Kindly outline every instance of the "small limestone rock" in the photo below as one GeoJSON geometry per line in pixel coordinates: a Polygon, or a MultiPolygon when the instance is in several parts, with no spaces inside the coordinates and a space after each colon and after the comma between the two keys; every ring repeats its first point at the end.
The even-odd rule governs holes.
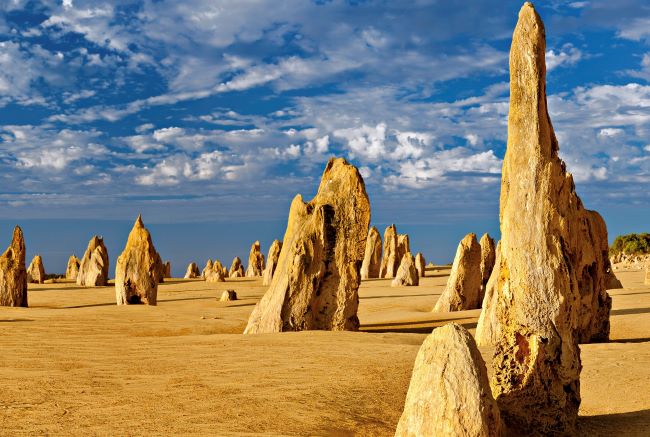
{"type": "Polygon", "coordinates": [[[88,246],[81,260],[77,280],[77,285],[90,287],[99,286],[104,286],[108,285],[109,257],[102,238],[94,235],[89,242],[88,246]]]}
{"type": "Polygon", "coordinates": [[[67,265],[65,277],[69,280],[76,280],[79,272],[80,261],[75,255],[71,255],[69,259],[67,265]]]}
{"type": "Polygon", "coordinates": [[[411,253],[407,252],[403,257],[395,277],[391,283],[391,287],[406,286],[415,286],[419,285],[419,275],[416,266],[415,260],[411,253]]]}
{"type": "Polygon", "coordinates": [[[245,276],[243,266],[240,258],[236,256],[233,260],[230,268],[228,277],[233,278],[243,277],[245,276]]]}
{"type": "Polygon", "coordinates": [[[137,304],[141,303],[151,305],[157,305],[158,273],[159,265],[158,261],[159,256],[154,247],[150,234],[144,225],[139,215],[130,233],[124,250],[117,260],[115,283],[117,305],[137,304]]]}
{"type": "Polygon", "coordinates": [[[357,314],[361,264],[363,260],[370,217],[370,205],[363,180],[357,169],[342,158],[331,158],[325,168],[318,191],[314,199],[308,203],[303,202],[302,197],[297,195],[292,202],[282,248],[277,268],[267,292],[253,310],[245,330],[246,334],[291,331],[314,330],[357,330],[359,326],[357,314]]]}
{"type": "Polygon", "coordinates": [[[381,236],[376,227],[372,226],[370,229],[367,237],[364,257],[361,269],[361,279],[379,278],[381,265],[382,249],[382,243],[381,236]]]}
{"type": "Polygon", "coordinates": [[[491,392],[485,363],[472,337],[466,329],[459,325],[453,323],[436,329],[426,338],[417,355],[403,411],[395,433],[396,437],[444,436],[489,437],[499,437],[503,435],[499,410],[491,392]]]}
{"type": "Polygon", "coordinates": [[[267,286],[270,285],[272,279],[277,266],[282,246],[282,241],[278,240],[274,240],[269,250],[267,260],[267,264],[264,270],[263,275],[263,285],[267,286]]]}
{"type": "Polygon", "coordinates": [[[420,277],[424,277],[425,276],[426,268],[426,264],[425,259],[422,253],[418,252],[415,257],[415,265],[417,270],[420,277]]]}
{"type": "Polygon", "coordinates": [[[247,270],[246,271],[246,277],[261,277],[265,267],[265,261],[264,256],[261,252],[261,247],[259,241],[255,241],[252,245],[250,250],[247,270]]]}
{"type": "Polygon", "coordinates": [[[225,290],[222,294],[220,300],[220,301],[224,302],[225,301],[234,301],[238,299],[235,290],[225,290]]]}
{"type": "Polygon", "coordinates": [[[34,283],[43,284],[45,279],[45,272],[41,256],[37,254],[32,260],[30,264],[27,269],[27,283],[34,283]]]}
{"type": "Polygon", "coordinates": [[[446,287],[436,304],[433,311],[436,312],[445,312],[467,310],[479,308],[481,303],[480,299],[481,285],[482,280],[480,268],[481,258],[481,248],[476,239],[476,234],[470,233],[464,237],[459,244],[446,287]]]}
{"type": "Polygon", "coordinates": [[[193,262],[188,265],[186,272],[184,276],[185,279],[191,279],[198,278],[201,274],[198,267],[196,263],[193,262]]]}
{"type": "Polygon", "coordinates": [[[16,226],[13,233],[13,237],[10,245],[4,253],[0,257],[0,306],[28,307],[27,290],[27,274],[25,266],[25,246],[23,234],[21,228],[16,226]]]}

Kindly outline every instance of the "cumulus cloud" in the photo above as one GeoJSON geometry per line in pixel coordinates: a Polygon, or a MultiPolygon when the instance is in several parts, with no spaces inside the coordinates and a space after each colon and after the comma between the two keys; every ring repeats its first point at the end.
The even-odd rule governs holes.
{"type": "Polygon", "coordinates": [[[565,44],[561,49],[555,50],[548,50],[546,53],[546,60],[547,70],[550,71],[558,67],[565,66],[573,66],[583,59],[583,52],[571,44],[565,44]]]}

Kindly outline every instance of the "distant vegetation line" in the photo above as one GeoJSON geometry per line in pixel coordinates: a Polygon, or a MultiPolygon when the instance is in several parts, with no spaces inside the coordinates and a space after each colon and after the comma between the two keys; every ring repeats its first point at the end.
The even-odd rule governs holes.
{"type": "Polygon", "coordinates": [[[620,253],[628,255],[650,254],[650,233],[633,233],[631,234],[617,236],[610,248],[610,255],[616,255],[620,253]]]}

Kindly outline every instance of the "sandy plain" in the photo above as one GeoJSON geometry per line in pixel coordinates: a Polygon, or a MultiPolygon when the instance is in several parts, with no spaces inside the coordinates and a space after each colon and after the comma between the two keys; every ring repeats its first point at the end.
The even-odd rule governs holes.
{"type": "MultiPolygon", "coordinates": [[[[159,286],[159,306],[116,306],[113,286],[85,290],[71,283],[29,285],[30,308],[0,308],[0,434],[5,435],[310,435],[392,436],[401,413],[416,353],[425,336],[435,327],[455,320],[474,331],[480,310],[440,314],[429,312],[446,284],[448,268],[429,269],[420,286],[392,288],[389,280],[367,280],[360,287],[361,332],[308,332],[241,336],[252,308],[265,292],[260,279],[243,278],[212,285],[199,280],[172,279],[159,286]],[[224,289],[235,289],[241,300],[221,303],[217,300],[224,289]]],[[[581,436],[650,436],[650,286],[643,286],[643,271],[616,272],[625,289],[609,291],[613,299],[610,343],[582,345],[582,401],[579,424],[581,436]]],[[[489,364],[493,350],[482,348],[483,356],[489,364]]]]}

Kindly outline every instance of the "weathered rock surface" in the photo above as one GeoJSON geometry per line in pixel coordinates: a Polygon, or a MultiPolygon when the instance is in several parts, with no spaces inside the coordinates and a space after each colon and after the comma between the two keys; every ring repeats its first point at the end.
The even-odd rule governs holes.
{"type": "Polygon", "coordinates": [[[130,233],[124,250],[117,260],[115,283],[117,305],[140,304],[157,305],[157,296],[159,269],[159,256],[154,247],[150,234],[144,225],[139,215],[130,233]]]}
{"type": "Polygon", "coordinates": [[[88,246],[81,260],[77,280],[77,285],[90,287],[97,286],[104,286],[108,285],[109,258],[108,253],[104,244],[103,239],[97,236],[93,236],[89,242],[88,246]]]}
{"type": "Polygon", "coordinates": [[[394,224],[393,224],[386,228],[384,235],[384,252],[380,267],[379,277],[384,278],[391,278],[395,277],[398,268],[405,253],[410,251],[408,235],[404,234],[398,235],[394,224]]]}
{"type": "Polygon", "coordinates": [[[236,290],[225,290],[222,294],[220,300],[220,301],[224,302],[225,301],[234,301],[238,299],[237,295],[235,291],[236,290]]]}
{"type": "Polygon", "coordinates": [[[25,246],[23,234],[21,228],[17,226],[14,229],[11,244],[7,249],[0,257],[0,306],[28,307],[27,288],[27,274],[25,264],[25,246]]]}
{"type": "Polygon", "coordinates": [[[207,283],[225,282],[224,270],[225,270],[223,266],[219,260],[215,260],[212,264],[210,270],[204,270],[203,276],[207,283]]]}
{"type": "Polygon", "coordinates": [[[419,274],[416,265],[415,259],[410,252],[406,252],[403,257],[395,277],[391,283],[391,287],[406,286],[415,286],[419,285],[419,274]]]}
{"type": "Polygon", "coordinates": [[[487,284],[486,284],[481,313],[477,325],[475,335],[475,340],[479,346],[494,346],[499,338],[501,333],[499,323],[496,312],[498,294],[496,290],[500,272],[501,254],[501,243],[499,242],[496,247],[495,254],[495,264],[487,284]]]}
{"type": "Polygon", "coordinates": [[[40,284],[44,283],[45,277],[45,272],[41,255],[36,255],[32,260],[27,269],[27,283],[36,283],[40,284]]]}
{"type": "Polygon", "coordinates": [[[246,272],[246,277],[258,277],[262,276],[265,266],[265,261],[264,256],[261,252],[261,247],[259,241],[255,241],[252,245],[249,254],[248,266],[246,272]]]}
{"type": "Polygon", "coordinates": [[[233,260],[230,268],[228,277],[232,278],[243,277],[245,276],[245,274],[242,263],[240,258],[236,256],[233,260]]]}
{"type": "Polygon", "coordinates": [[[163,283],[164,281],[165,269],[165,265],[159,253],[156,252],[156,262],[155,260],[156,265],[155,274],[157,283],[163,283]]]}
{"type": "Polygon", "coordinates": [[[164,268],[163,273],[164,271],[163,277],[166,278],[171,278],[171,263],[170,261],[166,261],[164,264],[164,268]]]}
{"type": "Polygon", "coordinates": [[[448,280],[446,287],[436,304],[433,311],[436,312],[443,312],[467,310],[479,308],[481,303],[480,296],[482,285],[482,280],[480,268],[481,260],[481,248],[476,238],[476,234],[470,233],[464,237],[459,244],[448,280]]]}
{"type": "Polygon", "coordinates": [[[206,263],[206,264],[201,272],[201,276],[204,280],[205,279],[207,274],[209,274],[210,271],[212,271],[213,263],[212,259],[208,259],[206,263]]]}
{"type": "Polygon", "coordinates": [[[400,259],[397,258],[397,233],[395,224],[392,224],[386,228],[384,233],[383,254],[380,267],[380,278],[393,278],[399,266],[400,259]]]}
{"type": "Polygon", "coordinates": [[[417,270],[420,277],[424,277],[426,273],[426,262],[424,257],[422,253],[418,252],[415,257],[415,265],[417,270]]]}
{"type": "Polygon", "coordinates": [[[612,269],[610,265],[610,269],[607,273],[606,278],[606,288],[607,290],[616,289],[620,289],[624,288],[622,284],[618,278],[617,278],[612,269]]]}
{"type": "Polygon", "coordinates": [[[425,340],[417,355],[403,411],[395,433],[396,437],[446,436],[487,437],[498,437],[503,435],[499,410],[490,390],[486,366],[472,337],[466,329],[459,325],[453,323],[435,329],[425,340]]]}
{"type": "Polygon", "coordinates": [[[65,277],[69,280],[76,280],[79,272],[80,261],[75,255],[71,255],[69,259],[67,264],[65,277]]]}
{"type": "Polygon", "coordinates": [[[406,234],[398,234],[397,239],[397,250],[396,254],[398,261],[398,268],[404,255],[410,251],[409,236],[406,234]]]}
{"type": "Polygon", "coordinates": [[[342,158],[331,158],[325,168],[317,194],[309,203],[305,203],[300,195],[296,196],[292,203],[277,269],[268,290],[251,314],[245,333],[255,333],[308,330],[357,330],[359,326],[357,314],[361,264],[363,259],[370,218],[370,205],[363,180],[357,169],[342,158]]]}
{"type": "Polygon", "coordinates": [[[194,261],[187,266],[186,272],[184,276],[185,279],[192,279],[197,278],[201,276],[201,274],[197,265],[194,261]]]}
{"type": "Polygon", "coordinates": [[[361,269],[361,279],[379,278],[382,259],[382,243],[381,236],[376,227],[372,226],[369,231],[367,238],[365,251],[361,269]]]}
{"type": "Polygon", "coordinates": [[[282,247],[282,241],[278,240],[274,240],[269,250],[267,258],[267,263],[263,273],[263,285],[268,286],[271,282],[278,263],[280,254],[282,247]]]}
{"type": "Polygon", "coordinates": [[[500,206],[501,239],[501,258],[496,288],[497,298],[496,314],[501,331],[496,346],[492,387],[504,421],[518,435],[556,435],[573,434],[580,402],[579,381],[581,366],[578,342],[582,339],[604,339],[608,338],[611,301],[605,290],[606,226],[597,213],[585,210],[575,191],[573,179],[558,156],[559,148],[547,110],[545,74],[545,30],[541,20],[529,2],[521,8],[510,51],[510,105],[507,148],[503,164],[500,206]]]}
{"type": "Polygon", "coordinates": [[[481,238],[479,242],[481,249],[481,262],[480,267],[482,279],[482,288],[480,298],[482,302],[484,293],[485,287],[489,279],[494,266],[496,254],[495,253],[495,243],[488,233],[485,233],[481,238]]]}

